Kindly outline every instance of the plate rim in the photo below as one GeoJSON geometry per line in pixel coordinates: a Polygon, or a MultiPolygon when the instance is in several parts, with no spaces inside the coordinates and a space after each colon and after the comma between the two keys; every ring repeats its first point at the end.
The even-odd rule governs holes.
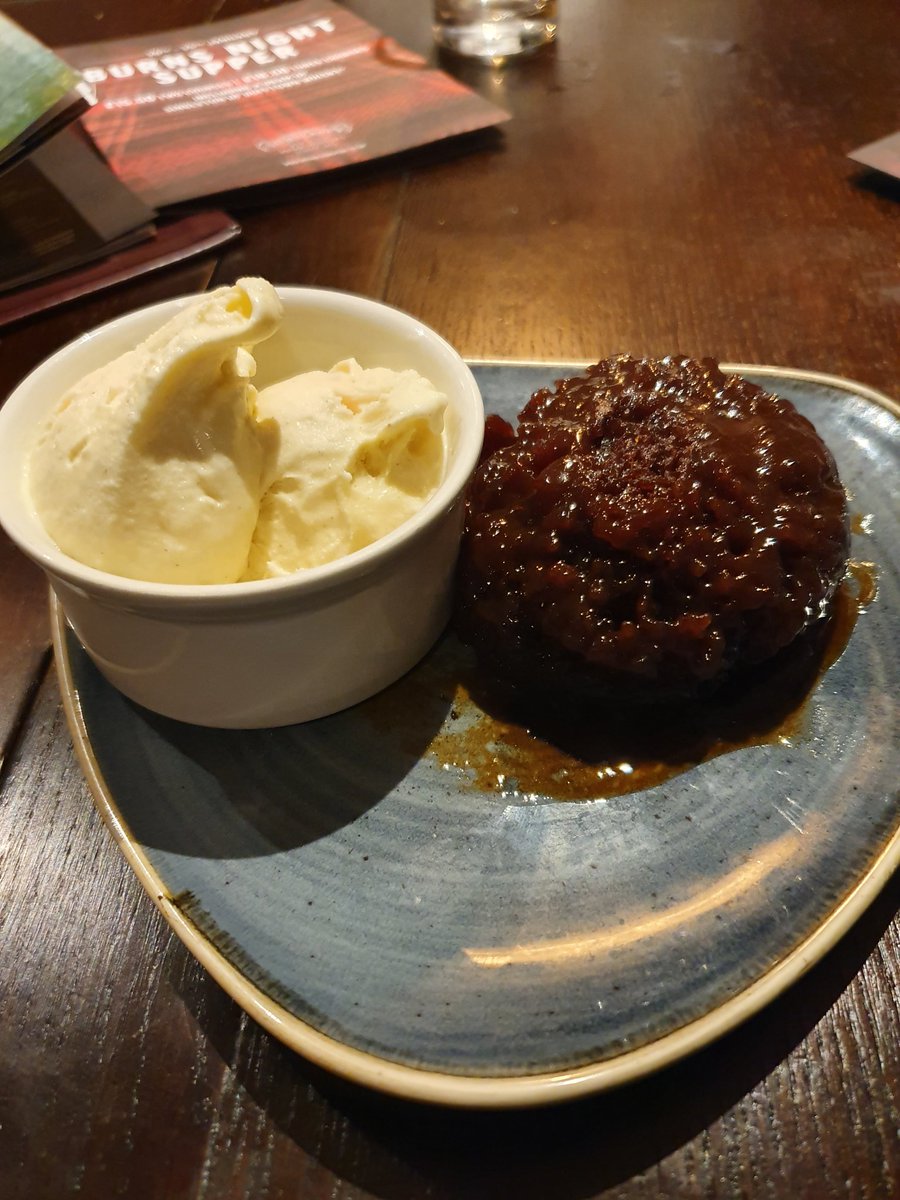
{"type": "MultiPolygon", "coordinates": [[[[787,378],[820,384],[853,393],[886,409],[900,419],[900,403],[872,386],[841,376],[804,368],[789,368],[763,364],[720,362],[718,368],[729,374],[751,374],[759,376],[787,378]]],[[[587,359],[555,360],[468,357],[464,358],[469,367],[502,366],[513,366],[538,368],[559,366],[566,368],[584,369],[594,364],[596,360],[587,359]]]]}
{"type": "MultiPolygon", "coordinates": [[[[223,955],[179,907],[140,844],[131,835],[99,767],[84,720],[67,646],[67,624],[62,606],[51,587],[49,594],[52,644],[64,711],[77,757],[95,805],[122,854],[166,922],[196,960],[240,1007],[277,1039],[313,1063],[348,1081],[403,1099],[460,1108],[501,1109],[547,1105],[602,1092],[645,1077],[709,1045],[748,1020],[798,980],[844,936],[883,889],[900,864],[900,823],[863,875],[807,937],[751,984],[700,1016],[646,1044],[593,1063],[558,1070],[508,1076],[460,1075],[399,1063],[349,1045],[314,1028],[268,996],[223,955]]],[[[865,384],[825,373],[764,365],[721,363],[723,371],[787,378],[822,384],[860,396],[900,417],[900,404],[865,384]]],[[[472,366],[548,366],[577,367],[591,363],[504,359],[465,359],[472,366]]]]}

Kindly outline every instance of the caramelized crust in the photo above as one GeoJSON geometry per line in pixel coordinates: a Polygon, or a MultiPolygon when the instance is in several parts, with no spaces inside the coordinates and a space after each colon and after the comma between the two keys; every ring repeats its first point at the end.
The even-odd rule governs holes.
{"type": "Polygon", "coordinates": [[[791,404],[740,378],[723,374],[715,362],[672,356],[657,362],[618,355],[534,395],[520,414],[517,431],[495,417],[488,421],[485,456],[470,486],[459,575],[458,622],[462,635],[496,671],[514,682],[569,697],[590,696],[646,701],[694,694],[717,684],[736,667],[770,658],[823,616],[846,568],[849,539],[845,496],[832,457],[812,426],[791,404]]]}

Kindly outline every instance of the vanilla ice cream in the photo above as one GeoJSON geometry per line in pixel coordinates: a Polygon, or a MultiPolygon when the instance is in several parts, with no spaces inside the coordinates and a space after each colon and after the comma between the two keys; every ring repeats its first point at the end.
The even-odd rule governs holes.
{"type": "Polygon", "coordinates": [[[444,396],[416,372],[363,367],[349,359],[326,371],[313,371],[265,388],[257,397],[257,418],[271,422],[281,432],[278,447],[270,463],[245,578],[264,578],[322,564],[370,544],[413,515],[440,483],[443,471],[443,426],[444,396]]]}
{"type": "Polygon", "coordinates": [[[248,348],[274,333],[281,319],[281,304],[272,286],[262,280],[243,279],[234,287],[218,289],[182,311],[139,346],[85,377],[65,394],[41,432],[31,455],[29,480],[32,499],[47,532],[63,551],[85,564],[118,575],[165,583],[212,583],[238,580],[245,568],[260,504],[267,438],[254,413],[255,392],[250,383],[256,364],[248,348]]]}
{"type": "Polygon", "coordinates": [[[226,583],[283,575],[332,560],[371,543],[410,517],[440,484],[444,466],[443,415],[446,398],[416,372],[362,367],[354,360],[293,377],[257,393],[251,382],[257,367],[251,349],[278,329],[282,314],[277,292],[262,279],[242,279],[233,287],[217,289],[185,309],[144,342],[72,386],[42,428],[32,451],[28,472],[32,500],[46,530],[64,552],[83,563],[117,575],[163,583],[226,583]]]}

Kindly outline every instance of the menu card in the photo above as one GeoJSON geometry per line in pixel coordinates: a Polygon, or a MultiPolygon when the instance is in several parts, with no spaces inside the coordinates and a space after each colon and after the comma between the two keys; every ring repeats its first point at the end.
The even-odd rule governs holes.
{"type": "Polygon", "coordinates": [[[97,102],[82,120],[117,175],[147,203],[157,207],[213,193],[338,168],[496,124],[509,115],[330,0],[299,0],[254,14],[148,36],[71,47],[60,52],[96,91],[97,102]]]}

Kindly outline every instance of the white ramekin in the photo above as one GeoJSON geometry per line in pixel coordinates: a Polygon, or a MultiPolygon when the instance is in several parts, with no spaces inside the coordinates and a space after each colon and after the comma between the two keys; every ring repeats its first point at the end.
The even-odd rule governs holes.
{"type": "Polygon", "coordinates": [[[447,622],[462,516],[463,491],[479,454],[483,431],[483,407],[477,384],[467,365],[447,342],[412,316],[363,297],[312,288],[278,287],[286,315],[280,332],[258,347],[258,388],[304,370],[327,369],[343,358],[356,357],[363,365],[415,369],[448,396],[445,475],[440,487],[415,516],[377,542],[340,560],[282,578],[223,585],[177,585],[134,581],[87,567],[61,552],[45,532],[26,491],[24,467],[38,426],[70,385],[144,339],[195,297],[186,296],[125,315],[70,343],[39,366],[14,390],[0,411],[0,522],[14,542],[45,571],[79,640],[107,679],[134,701],[162,715],[201,725],[238,728],[284,725],[325,716],[363,700],[399,678],[425,654],[447,622]]]}

